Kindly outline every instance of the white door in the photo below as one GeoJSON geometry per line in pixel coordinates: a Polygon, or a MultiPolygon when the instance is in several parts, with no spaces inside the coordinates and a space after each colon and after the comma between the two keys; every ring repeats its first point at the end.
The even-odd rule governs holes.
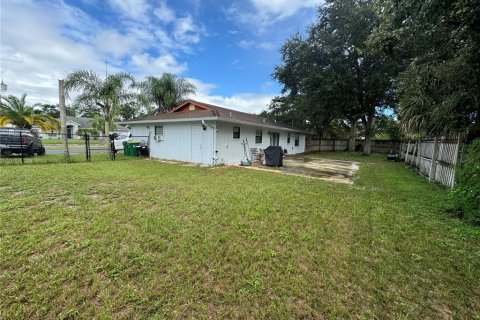
{"type": "Polygon", "coordinates": [[[269,132],[270,142],[270,146],[279,146],[279,133],[277,132],[269,132]]]}
{"type": "Polygon", "coordinates": [[[190,161],[194,163],[203,163],[203,157],[204,141],[203,135],[204,137],[204,131],[201,125],[192,125],[191,128],[191,159],[190,161]]]}

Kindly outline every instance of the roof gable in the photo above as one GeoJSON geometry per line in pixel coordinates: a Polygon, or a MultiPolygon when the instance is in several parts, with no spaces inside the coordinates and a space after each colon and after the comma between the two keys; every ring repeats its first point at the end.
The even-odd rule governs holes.
{"type": "Polygon", "coordinates": [[[181,112],[188,112],[206,110],[211,110],[212,108],[208,106],[206,106],[202,104],[192,100],[187,100],[182,103],[170,111],[170,113],[181,112]]]}

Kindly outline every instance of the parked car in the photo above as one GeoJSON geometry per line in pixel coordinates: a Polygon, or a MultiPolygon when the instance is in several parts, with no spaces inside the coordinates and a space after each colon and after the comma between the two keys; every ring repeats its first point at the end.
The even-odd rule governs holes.
{"type": "Polygon", "coordinates": [[[0,128],[0,150],[1,156],[10,156],[13,154],[21,154],[23,150],[24,155],[32,156],[35,154],[41,156],[45,154],[45,149],[42,144],[41,140],[35,132],[27,129],[9,128],[0,128]]]}
{"type": "Polygon", "coordinates": [[[122,150],[124,149],[123,142],[127,142],[131,140],[131,133],[129,132],[125,132],[121,133],[116,133],[115,132],[116,136],[114,140],[115,149],[118,150],[122,150]]]}

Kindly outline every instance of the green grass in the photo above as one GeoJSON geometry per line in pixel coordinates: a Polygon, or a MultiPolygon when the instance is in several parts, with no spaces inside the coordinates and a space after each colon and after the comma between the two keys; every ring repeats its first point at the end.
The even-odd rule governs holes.
{"type": "MultiPolygon", "coordinates": [[[[23,165],[34,164],[48,164],[59,163],[63,162],[64,157],[63,154],[52,154],[54,155],[32,156],[34,157],[25,156],[23,165]]],[[[6,158],[0,158],[0,168],[4,166],[15,165],[21,165],[22,163],[21,157],[17,155],[6,158]]],[[[110,161],[109,153],[105,152],[103,153],[91,153],[91,162],[102,161],[110,161]]],[[[77,154],[70,154],[70,162],[75,163],[82,162],[86,162],[86,157],[85,153],[81,153],[77,154]]],[[[131,160],[131,157],[125,157],[122,150],[117,153],[115,157],[116,160],[131,160]]]]}
{"type": "MultiPolygon", "coordinates": [[[[60,145],[64,142],[63,141],[62,139],[48,138],[42,138],[42,144],[47,145],[60,145]]],[[[85,145],[85,141],[84,139],[72,138],[73,139],[68,139],[69,146],[71,144],[79,145],[77,144],[85,145]]],[[[91,142],[96,141],[92,139],[91,142]]]]}
{"type": "MultiPolygon", "coordinates": [[[[381,156],[361,158],[360,170],[353,186],[267,172],[227,167],[212,168],[190,167],[144,160],[0,167],[0,318],[85,319],[153,318],[158,319],[212,318],[284,319],[288,318],[331,319],[480,319],[480,230],[445,214],[445,208],[450,205],[448,191],[417,176],[402,163],[385,162],[381,156]]],[[[358,157],[343,153],[321,155],[346,160],[358,157]]]]}

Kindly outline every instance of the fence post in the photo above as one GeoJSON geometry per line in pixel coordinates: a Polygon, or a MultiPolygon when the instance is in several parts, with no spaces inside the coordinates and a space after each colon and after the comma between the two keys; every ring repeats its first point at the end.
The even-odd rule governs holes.
{"type": "Polygon", "coordinates": [[[458,134],[457,143],[455,149],[454,159],[453,162],[452,167],[453,165],[453,172],[450,184],[451,184],[450,187],[453,188],[455,184],[456,172],[457,164],[458,160],[458,156],[460,148],[460,144],[462,140],[461,138],[461,134],[458,134]]]}
{"type": "Polygon", "coordinates": [[[416,151],[415,166],[419,168],[420,166],[420,161],[421,145],[421,141],[420,137],[417,141],[416,146],[416,151]]]}
{"type": "Polygon", "coordinates": [[[22,164],[24,164],[24,158],[23,143],[23,139],[22,134],[23,133],[19,132],[20,141],[21,155],[22,164]]]}
{"type": "Polygon", "coordinates": [[[86,161],[88,161],[88,149],[87,138],[87,134],[85,131],[84,136],[85,149],[86,161]]]}
{"type": "Polygon", "coordinates": [[[116,160],[116,156],[115,143],[115,135],[112,135],[111,146],[112,160],[116,160]]]}
{"type": "Polygon", "coordinates": [[[432,156],[430,169],[429,174],[429,181],[435,181],[436,169],[436,162],[438,157],[439,149],[438,137],[436,136],[435,135],[433,150],[432,156]]]}
{"type": "Polygon", "coordinates": [[[88,151],[88,161],[91,161],[91,150],[90,139],[91,139],[90,135],[87,135],[87,139],[88,151]]]}
{"type": "Polygon", "coordinates": [[[405,157],[405,161],[408,165],[409,164],[408,161],[410,149],[410,140],[408,140],[406,152],[405,157]]]}

